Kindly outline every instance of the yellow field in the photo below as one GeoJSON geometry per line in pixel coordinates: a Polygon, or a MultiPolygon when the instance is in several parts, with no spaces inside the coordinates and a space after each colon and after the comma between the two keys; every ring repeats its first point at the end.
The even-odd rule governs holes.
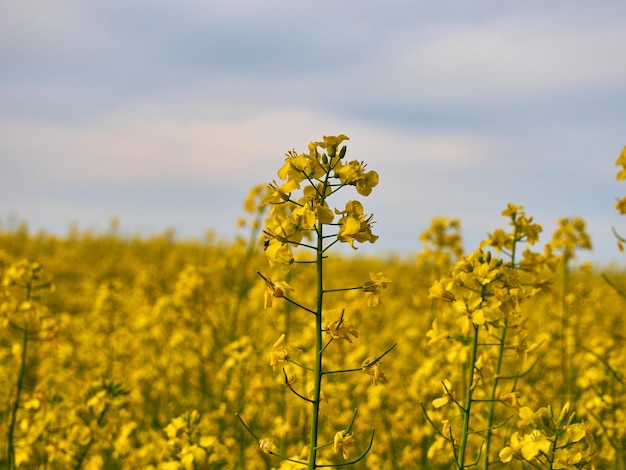
{"type": "MultiPolygon", "coordinates": [[[[224,243],[210,236],[198,242],[174,241],[172,232],[146,239],[125,239],[115,234],[77,232],[63,238],[20,230],[0,232],[0,468],[65,468],[244,469],[305,468],[282,457],[310,464],[312,404],[319,404],[315,466],[331,466],[355,459],[354,468],[387,469],[456,469],[463,453],[463,466],[478,468],[626,469],[626,324],[626,273],[575,265],[575,251],[587,248],[583,221],[564,219],[557,234],[542,233],[520,206],[506,207],[501,228],[485,227],[492,234],[483,246],[460,252],[460,222],[438,218],[422,238],[424,249],[415,259],[381,258],[324,252],[324,297],[319,315],[315,250],[294,247],[295,262],[286,270],[272,244],[281,237],[268,223],[257,190],[246,204],[248,218],[242,238],[224,243]],[[323,376],[315,399],[316,320],[323,348],[323,376]],[[374,429],[373,444],[363,459],[356,459],[367,450],[374,429]],[[551,249],[532,251],[543,242],[551,249]]],[[[338,224],[346,243],[367,241],[351,235],[348,221],[338,224]]],[[[328,215],[319,210],[313,216],[324,221],[328,215]]],[[[304,237],[298,244],[315,243],[304,237]]]]}

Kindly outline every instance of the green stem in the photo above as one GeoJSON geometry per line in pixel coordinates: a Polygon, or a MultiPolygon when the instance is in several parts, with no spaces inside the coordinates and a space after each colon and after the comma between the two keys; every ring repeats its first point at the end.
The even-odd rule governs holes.
{"type": "MultiPolygon", "coordinates": [[[[22,342],[21,360],[17,384],[16,397],[11,412],[11,418],[8,432],[7,455],[7,469],[10,470],[16,467],[15,463],[14,446],[13,442],[18,409],[20,404],[21,396],[26,369],[27,350],[29,330],[28,323],[22,328],[23,333],[22,342]]],[[[31,292],[32,286],[30,282],[27,282],[25,286],[26,292],[26,301],[30,303],[31,297],[31,292]]]]}
{"type": "Polygon", "coordinates": [[[27,347],[28,341],[28,328],[24,328],[23,332],[20,371],[18,377],[16,395],[14,403],[11,412],[11,419],[8,434],[8,450],[7,469],[10,470],[15,467],[15,461],[13,441],[17,415],[20,402],[26,368],[27,347]]]}
{"type": "Polygon", "coordinates": [[[473,335],[470,355],[467,386],[465,400],[463,408],[463,421],[461,437],[457,459],[457,469],[464,469],[464,461],[466,448],[469,435],[469,427],[471,415],[471,411],[473,390],[473,383],[475,366],[478,346],[478,325],[473,324],[474,333],[473,335]]]}
{"type": "Polygon", "coordinates": [[[483,463],[483,469],[487,470],[489,465],[489,455],[492,433],[497,389],[505,347],[507,328],[507,319],[505,318],[499,345],[498,354],[494,371],[494,375],[492,387],[489,399],[486,433],[485,451],[483,463]]]}
{"type": "Polygon", "coordinates": [[[319,421],[322,369],[323,343],[322,313],[323,297],[324,293],[323,284],[323,224],[318,221],[317,232],[317,261],[316,265],[317,269],[317,293],[315,323],[315,333],[316,337],[315,348],[314,381],[314,387],[312,399],[312,410],[310,434],[309,447],[308,470],[313,470],[317,468],[316,462],[319,421]]]}
{"type": "Polygon", "coordinates": [[[566,251],[563,257],[563,289],[561,301],[562,305],[561,320],[561,347],[562,389],[566,401],[571,401],[571,362],[569,342],[569,309],[566,297],[569,290],[569,259],[566,251]]]}
{"type": "MultiPolygon", "coordinates": [[[[502,333],[498,345],[498,354],[494,371],[494,375],[492,387],[489,399],[487,422],[485,444],[485,450],[483,464],[483,469],[487,470],[489,465],[489,456],[493,425],[495,404],[498,384],[500,376],[505,348],[506,342],[507,328],[508,318],[505,316],[503,320],[502,333]]],[[[517,244],[519,237],[519,230],[517,224],[514,229],[513,240],[514,240],[510,256],[512,269],[515,269],[515,259],[517,244]]]]}

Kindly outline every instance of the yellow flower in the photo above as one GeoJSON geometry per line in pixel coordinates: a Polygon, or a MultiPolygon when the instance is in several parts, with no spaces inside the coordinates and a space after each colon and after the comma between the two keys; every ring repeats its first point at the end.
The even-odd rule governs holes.
{"type": "Polygon", "coordinates": [[[545,435],[538,430],[534,430],[529,434],[522,434],[515,432],[510,438],[509,445],[500,451],[499,456],[503,463],[511,462],[512,457],[521,458],[527,461],[530,461],[542,453],[548,455],[552,446],[552,441],[548,439],[545,435]]]}
{"type": "Polygon", "coordinates": [[[280,204],[286,202],[290,199],[290,193],[295,189],[291,182],[286,183],[279,187],[275,181],[274,181],[267,186],[267,192],[265,196],[262,200],[262,204],[280,204]]]}
{"type": "Polygon", "coordinates": [[[429,297],[438,298],[445,301],[449,302],[453,302],[456,300],[455,296],[451,291],[453,283],[449,281],[436,280],[433,284],[429,290],[429,297]]]}
{"type": "Polygon", "coordinates": [[[379,176],[377,172],[373,171],[365,171],[366,166],[363,162],[359,162],[355,160],[343,165],[336,170],[336,172],[342,184],[347,185],[355,185],[358,193],[364,196],[368,196],[371,192],[373,187],[377,186],[379,182],[379,176]]]}
{"type": "Polygon", "coordinates": [[[300,187],[300,183],[305,180],[319,177],[323,174],[323,170],[314,158],[309,155],[303,154],[297,155],[294,150],[286,154],[285,164],[278,170],[278,177],[291,183],[288,189],[295,189],[300,187]]]}
{"type": "Polygon", "coordinates": [[[578,442],[584,438],[586,434],[586,424],[582,423],[576,423],[566,427],[566,434],[568,443],[573,443],[578,442]]]}
{"type": "Polygon", "coordinates": [[[265,254],[271,267],[278,266],[288,266],[294,263],[294,259],[293,254],[289,248],[288,244],[280,242],[274,239],[275,240],[270,240],[265,249],[265,254]]]}
{"type": "Polygon", "coordinates": [[[323,136],[323,142],[311,142],[310,147],[320,147],[326,149],[328,156],[333,157],[336,155],[336,151],[339,145],[344,141],[350,139],[346,135],[342,134],[336,136],[323,136]]]}
{"type": "Polygon", "coordinates": [[[626,179],[626,145],[618,157],[615,163],[616,166],[620,166],[620,164],[623,168],[619,171],[617,175],[617,179],[618,181],[626,179]]]}
{"type": "Polygon", "coordinates": [[[276,447],[269,439],[263,438],[259,440],[259,448],[264,452],[267,454],[271,455],[276,451],[276,447]]]}
{"type": "Polygon", "coordinates": [[[622,197],[615,205],[615,207],[620,213],[622,215],[626,214],[626,197],[622,197]]]}
{"type": "Polygon", "coordinates": [[[440,408],[450,403],[454,402],[456,398],[455,393],[452,389],[452,385],[450,381],[445,378],[442,382],[443,393],[441,397],[437,398],[432,401],[432,406],[435,408],[440,408]]]}
{"type": "MultiPolygon", "coordinates": [[[[307,394],[309,399],[313,399],[314,391],[314,385],[312,384],[308,387],[307,392],[307,394]]],[[[328,404],[328,400],[325,393],[321,390],[320,391],[320,402],[326,401],[328,404]]]]}
{"type": "Polygon", "coordinates": [[[376,274],[370,273],[371,280],[366,282],[362,286],[367,298],[367,307],[377,307],[381,302],[381,291],[387,288],[387,287],[392,281],[384,276],[382,271],[376,274]]]}
{"type": "Polygon", "coordinates": [[[432,323],[432,328],[427,333],[427,337],[430,338],[428,342],[429,346],[434,343],[448,339],[450,337],[449,334],[441,332],[438,327],[437,319],[434,319],[432,323]]]}
{"type": "Polygon", "coordinates": [[[555,470],[575,470],[581,467],[577,465],[582,459],[582,453],[575,448],[564,448],[556,450],[554,457],[551,468],[555,470]]]}
{"type": "Polygon", "coordinates": [[[288,283],[284,281],[280,281],[274,282],[270,279],[268,277],[265,281],[267,288],[265,292],[264,301],[264,309],[271,307],[273,302],[273,297],[279,298],[283,298],[285,295],[285,291],[295,291],[288,283]]]}
{"type": "Polygon", "coordinates": [[[520,392],[518,391],[514,391],[516,392],[502,393],[499,398],[502,403],[509,407],[519,410],[521,406],[519,402],[520,392]]]}
{"type": "Polygon", "coordinates": [[[524,435],[524,439],[520,446],[521,453],[524,459],[530,461],[541,453],[548,454],[552,446],[552,441],[547,438],[540,430],[534,430],[529,434],[524,435]]]}
{"type": "Polygon", "coordinates": [[[507,463],[511,461],[513,457],[519,458],[520,453],[519,451],[520,437],[518,432],[515,432],[510,439],[510,445],[502,449],[499,453],[499,458],[503,463],[507,463]]]}
{"type": "Polygon", "coordinates": [[[351,450],[354,445],[355,438],[353,434],[348,434],[345,429],[335,433],[333,447],[336,454],[341,450],[344,459],[347,459],[351,450]]]}
{"type": "Polygon", "coordinates": [[[333,339],[340,340],[346,340],[352,344],[352,338],[351,340],[350,335],[358,339],[358,333],[356,329],[351,324],[344,321],[342,317],[340,319],[329,324],[327,330],[333,339]]]}
{"type": "Polygon", "coordinates": [[[362,204],[358,201],[348,201],[345,206],[345,211],[339,211],[335,208],[335,213],[344,216],[337,222],[340,227],[337,237],[342,242],[348,242],[353,249],[358,249],[354,245],[354,240],[362,243],[366,241],[373,243],[378,239],[378,236],[373,235],[371,231],[372,216],[366,217],[364,213],[362,204]]]}
{"type": "Polygon", "coordinates": [[[377,385],[379,381],[383,382],[383,383],[387,382],[385,375],[380,368],[381,363],[378,361],[374,363],[372,362],[377,358],[374,356],[370,356],[362,362],[361,367],[363,371],[367,374],[372,376],[374,385],[377,385]]]}
{"type": "Polygon", "coordinates": [[[520,419],[518,422],[518,426],[521,427],[529,425],[535,425],[541,418],[543,408],[536,412],[533,412],[531,408],[527,407],[522,407],[518,410],[518,414],[520,419]]]}
{"type": "Polygon", "coordinates": [[[523,211],[523,206],[519,205],[515,205],[511,202],[507,203],[507,208],[504,209],[501,214],[506,217],[507,216],[511,218],[513,220],[515,220],[519,212],[523,211]]]}
{"type": "Polygon", "coordinates": [[[286,361],[288,357],[288,352],[285,339],[285,334],[282,334],[272,347],[270,354],[270,366],[275,370],[277,366],[278,366],[286,361]]]}

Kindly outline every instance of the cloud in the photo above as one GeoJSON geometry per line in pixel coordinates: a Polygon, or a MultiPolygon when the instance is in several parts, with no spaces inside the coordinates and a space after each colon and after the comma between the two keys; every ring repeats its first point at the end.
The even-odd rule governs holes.
{"type": "Polygon", "coordinates": [[[247,181],[256,176],[274,177],[274,167],[291,147],[304,152],[309,141],[321,139],[323,135],[346,133],[353,136],[356,158],[367,159],[377,156],[382,165],[394,171],[422,166],[461,165],[494,154],[494,143],[481,136],[449,133],[408,135],[398,131],[379,129],[370,124],[300,109],[278,109],[245,117],[217,120],[169,119],[162,115],[152,116],[153,107],[147,104],[138,104],[78,125],[29,120],[5,119],[0,122],[0,153],[19,163],[24,174],[31,173],[45,180],[59,184],[115,183],[157,181],[247,181]]]}
{"type": "Polygon", "coordinates": [[[393,36],[394,49],[380,51],[381,57],[369,58],[378,65],[363,64],[362,69],[373,70],[373,75],[362,74],[373,82],[386,79],[389,88],[376,88],[374,100],[391,100],[460,106],[465,106],[472,103],[492,104],[495,100],[520,100],[552,94],[557,96],[574,91],[599,87],[621,87],[626,77],[626,62],[617,59],[620,55],[621,45],[626,42],[626,31],[618,22],[596,28],[584,27],[578,23],[567,24],[553,17],[522,18],[505,16],[474,23],[446,24],[418,37],[411,31],[404,30],[393,36]]]}

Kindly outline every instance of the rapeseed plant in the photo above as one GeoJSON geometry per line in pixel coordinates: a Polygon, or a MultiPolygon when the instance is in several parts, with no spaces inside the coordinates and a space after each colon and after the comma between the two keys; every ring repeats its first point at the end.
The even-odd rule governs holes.
{"type": "Polygon", "coordinates": [[[438,432],[438,440],[434,443],[439,448],[446,441],[451,447],[453,459],[457,468],[476,465],[482,460],[482,467],[486,469],[493,460],[491,446],[497,430],[505,424],[508,417],[496,422],[496,405],[517,406],[516,381],[520,374],[519,352],[527,353],[529,349],[524,342],[526,318],[521,303],[539,291],[532,277],[524,280],[522,266],[531,273],[531,259],[536,263],[540,256],[527,249],[523,254],[524,265],[517,259],[522,242],[533,246],[538,240],[541,226],[533,222],[532,217],[526,217],[523,207],[509,204],[502,214],[509,219],[510,232],[498,228],[482,243],[479,249],[461,259],[452,266],[449,277],[434,281],[430,291],[431,297],[441,300],[450,306],[446,315],[441,318],[445,328],[435,319],[427,336],[431,345],[452,339],[462,351],[463,373],[455,382],[448,377],[442,379],[443,395],[431,401],[435,410],[449,405],[456,409],[438,425],[427,415],[428,419],[438,432]],[[494,257],[485,247],[490,247],[508,257],[508,261],[494,257]],[[474,461],[467,461],[471,438],[475,454],[474,461]],[[475,412],[475,407],[485,404],[486,411],[475,412]],[[503,381],[513,384],[503,390],[503,381]],[[461,420],[460,428],[453,425],[461,420]]]}
{"type": "Polygon", "coordinates": [[[328,202],[337,192],[352,185],[361,196],[368,196],[379,181],[378,173],[367,169],[364,162],[345,160],[347,135],[323,136],[323,141],[309,143],[308,153],[297,154],[294,149],[286,154],[285,163],[277,172],[282,183],[271,182],[264,202],[271,206],[270,216],[266,223],[264,249],[269,264],[276,274],[271,277],[258,272],[265,284],[264,308],[272,307],[274,299],[280,299],[296,307],[312,320],[314,335],[312,364],[294,359],[286,344],[286,333],[282,334],[271,348],[269,364],[275,369],[288,362],[312,377],[306,392],[296,390],[296,374],[289,376],[283,367],[284,384],[288,390],[311,406],[307,459],[289,458],[279,453],[278,446],[269,438],[258,438],[249,425],[238,415],[242,423],[255,439],[260,449],[266,454],[279,456],[283,461],[304,465],[311,470],[319,467],[318,451],[330,446],[344,459],[336,465],[351,465],[364,458],[371,448],[374,435],[373,430],[360,455],[349,460],[356,438],[352,429],[354,417],[349,425],[335,432],[334,438],[323,444],[318,443],[323,429],[320,423],[322,402],[328,400],[322,388],[324,376],[362,371],[371,376],[374,385],[387,380],[381,366],[381,360],[395,345],[380,355],[366,358],[359,367],[332,369],[324,367],[323,355],[333,343],[343,340],[350,343],[358,337],[358,330],[348,319],[344,308],[338,318],[333,318],[326,299],[328,294],[361,289],[366,294],[366,304],[370,307],[380,306],[382,292],[392,282],[381,273],[370,275],[370,280],[356,286],[344,287],[328,287],[324,274],[330,248],[337,243],[347,243],[356,251],[358,243],[375,242],[378,237],[372,233],[373,216],[366,213],[361,202],[357,200],[347,200],[343,209],[331,209],[328,202]],[[285,276],[296,265],[315,267],[314,306],[306,306],[307,301],[294,301],[296,289],[286,281],[276,276],[285,276]],[[305,251],[313,256],[301,256],[299,251],[305,251]]]}

